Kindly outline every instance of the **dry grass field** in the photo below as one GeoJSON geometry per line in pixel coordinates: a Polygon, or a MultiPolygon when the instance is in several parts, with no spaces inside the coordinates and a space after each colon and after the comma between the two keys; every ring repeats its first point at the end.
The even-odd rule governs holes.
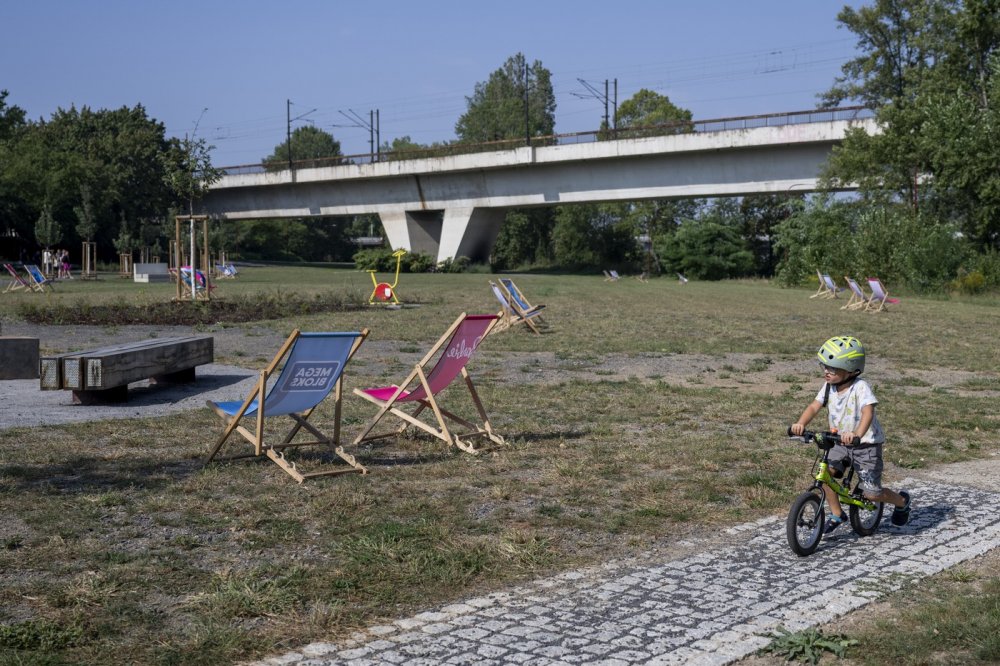
{"type": "MultiPolygon", "coordinates": [[[[887,434],[888,482],[916,468],[988,456],[1000,451],[996,405],[1000,390],[1000,301],[993,297],[961,300],[898,294],[901,304],[879,315],[840,310],[843,301],[810,299],[811,289],[781,289],[763,281],[680,284],[667,278],[605,282],[601,276],[513,275],[531,301],[544,304],[550,326],[542,336],[515,329],[487,338],[469,366],[494,426],[508,441],[475,457],[422,437],[390,439],[357,452],[371,474],[318,478],[299,486],[269,461],[249,460],[203,466],[203,455],[220,428],[208,408],[174,416],[0,430],[0,663],[66,664],[219,664],[265,656],[427,606],[614,557],[666,548],[678,539],[783,512],[806,479],[813,458],[782,435],[820,386],[814,350],[832,334],[855,334],[869,347],[868,372],[887,434]]],[[[291,329],[373,331],[344,376],[348,388],[398,381],[460,312],[494,312],[498,306],[483,274],[403,275],[398,280],[402,310],[368,307],[239,324],[207,324],[190,330],[217,335],[217,362],[261,368],[291,329]]],[[[364,272],[313,268],[248,267],[215,290],[219,299],[344,294],[365,301],[372,284],[364,272]]],[[[3,294],[0,299],[3,328],[22,327],[25,301],[37,308],[118,302],[140,305],[170,300],[172,285],[138,285],[111,277],[94,283],[62,282],[51,295],[3,294]]],[[[368,403],[349,395],[344,404],[344,433],[347,438],[375,412],[368,403]]],[[[36,327],[45,352],[72,348],[70,325],[36,327]]],[[[472,411],[466,395],[452,386],[443,400],[461,414],[472,411]]],[[[130,327],[110,324],[101,329],[107,341],[130,338],[130,327]]],[[[334,464],[331,455],[301,453],[305,464],[334,464]]],[[[332,409],[321,409],[314,417],[321,428],[332,426],[332,409]]]]}

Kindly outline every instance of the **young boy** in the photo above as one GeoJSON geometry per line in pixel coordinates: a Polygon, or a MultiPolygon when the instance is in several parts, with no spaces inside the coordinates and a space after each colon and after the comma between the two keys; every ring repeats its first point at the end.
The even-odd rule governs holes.
{"type": "MultiPolygon", "coordinates": [[[[837,477],[842,475],[848,463],[855,469],[866,498],[872,501],[889,503],[895,506],[891,519],[894,525],[903,526],[909,521],[910,495],[905,490],[898,493],[881,486],[884,434],[876,415],[875,406],[878,402],[867,382],[858,378],[865,368],[865,351],[860,341],[852,336],[839,336],[828,339],[817,353],[824,376],[825,384],[791,429],[792,434],[801,435],[807,425],[825,405],[828,409],[830,429],[839,433],[841,442],[830,451],[829,459],[832,472],[837,477]],[[852,447],[854,437],[860,437],[860,443],[852,447]]],[[[824,534],[829,534],[846,522],[837,494],[827,486],[823,488],[830,511],[830,517],[824,527],[824,534]]]]}

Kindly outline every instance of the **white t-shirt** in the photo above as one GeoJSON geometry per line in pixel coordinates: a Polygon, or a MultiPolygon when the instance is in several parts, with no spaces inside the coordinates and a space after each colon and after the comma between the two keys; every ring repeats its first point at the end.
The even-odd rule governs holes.
{"type": "MultiPolygon", "coordinates": [[[[847,390],[841,393],[831,384],[826,406],[828,410],[829,420],[829,427],[840,432],[855,432],[861,420],[862,408],[867,405],[876,405],[878,401],[870,387],[863,379],[857,379],[847,390]]],[[[868,430],[861,438],[861,443],[884,443],[885,437],[876,414],[873,414],[872,422],[868,430]]],[[[822,404],[827,389],[824,383],[815,399],[822,404]]]]}

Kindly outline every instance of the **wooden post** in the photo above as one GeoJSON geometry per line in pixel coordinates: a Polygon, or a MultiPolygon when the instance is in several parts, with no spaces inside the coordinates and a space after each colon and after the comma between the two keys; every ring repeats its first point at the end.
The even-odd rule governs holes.
{"type": "Polygon", "coordinates": [[[120,253],[120,272],[119,277],[124,278],[128,278],[132,277],[132,261],[133,259],[131,253],[120,253]]]}
{"type": "Polygon", "coordinates": [[[82,253],[81,278],[87,280],[97,278],[96,263],[96,242],[84,241],[82,244],[82,253]]]}

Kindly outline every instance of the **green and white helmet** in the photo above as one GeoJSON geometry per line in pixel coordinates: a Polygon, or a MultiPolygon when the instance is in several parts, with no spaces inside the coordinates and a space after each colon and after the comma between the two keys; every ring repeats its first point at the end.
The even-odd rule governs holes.
{"type": "Polygon", "coordinates": [[[857,338],[850,336],[836,336],[827,340],[818,351],[817,355],[821,363],[827,366],[840,369],[859,374],[864,371],[866,354],[863,345],[857,338]]]}

